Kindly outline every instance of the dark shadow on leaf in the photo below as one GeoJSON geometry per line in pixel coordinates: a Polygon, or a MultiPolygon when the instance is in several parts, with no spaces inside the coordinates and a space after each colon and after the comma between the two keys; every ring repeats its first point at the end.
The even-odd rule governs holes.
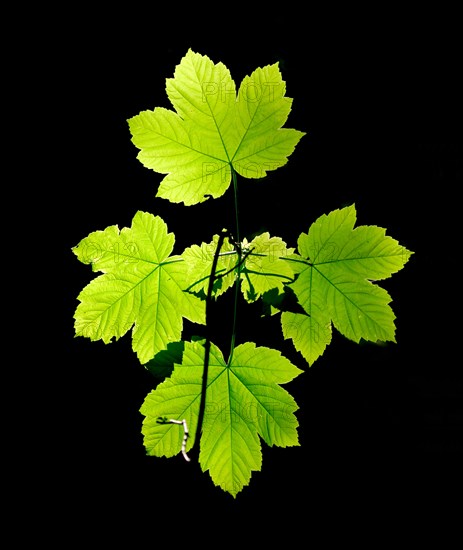
{"type": "Polygon", "coordinates": [[[189,292],[188,293],[193,295],[204,301],[206,298],[206,294],[204,290],[202,289],[201,289],[198,291],[194,291],[190,289],[186,289],[185,292],[189,292]]]}
{"type": "MultiPolygon", "coordinates": [[[[185,344],[185,340],[182,341],[172,342],[168,344],[166,349],[159,352],[145,366],[150,373],[157,379],[160,381],[172,375],[175,364],[181,364],[183,360],[183,355],[185,344]]],[[[191,342],[198,342],[204,344],[205,340],[204,336],[191,335],[191,342]]]]}
{"type": "Polygon", "coordinates": [[[172,373],[175,363],[181,364],[182,362],[184,347],[184,341],[180,341],[176,342],[172,342],[168,344],[166,349],[159,352],[145,365],[148,371],[157,379],[163,379],[169,377],[172,373]]]}
{"type": "Polygon", "coordinates": [[[286,311],[296,313],[307,314],[300,304],[297,297],[294,292],[289,286],[285,286],[283,292],[279,292],[278,288],[274,288],[266,292],[262,295],[263,307],[263,316],[270,316],[276,313],[286,311]]]}
{"type": "MultiPolygon", "coordinates": [[[[203,281],[201,280],[191,284],[189,288],[185,289],[185,292],[192,294],[204,301],[206,300],[206,293],[204,289],[201,289],[197,291],[193,289],[197,285],[203,281]]],[[[213,296],[215,296],[219,290],[221,290],[223,286],[223,279],[218,277],[213,281],[213,296]]],[[[220,270],[217,274],[220,275],[220,270]]]]}

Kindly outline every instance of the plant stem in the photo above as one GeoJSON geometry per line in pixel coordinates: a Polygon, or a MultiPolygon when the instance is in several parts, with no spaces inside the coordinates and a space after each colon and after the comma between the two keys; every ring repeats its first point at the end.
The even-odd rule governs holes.
{"type": "Polygon", "coordinates": [[[237,268],[237,278],[234,291],[234,303],[233,314],[232,331],[229,356],[228,359],[228,365],[232,361],[235,344],[237,316],[237,309],[240,286],[240,276],[242,263],[241,258],[242,251],[241,250],[241,243],[239,223],[238,193],[238,186],[236,170],[231,166],[232,177],[234,193],[235,223],[236,244],[235,246],[238,257],[237,268]]]}
{"type": "MultiPolygon", "coordinates": [[[[212,300],[212,296],[214,283],[217,278],[216,271],[221,248],[228,232],[224,229],[219,236],[216,250],[214,256],[210,273],[205,307],[206,333],[204,364],[201,391],[201,395],[195,439],[192,447],[199,446],[206,405],[207,384],[211,342],[210,336],[209,313],[212,300]]],[[[240,274],[242,267],[242,255],[239,226],[237,187],[237,178],[236,173],[232,166],[232,172],[234,192],[236,232],[235,247],[238,259],[235,269],[237,277],[235,288],[231,345],[228,363],[229,365],[232,360],[235,343],[238,297],[240,278],[240,274]]]]}
{"type": "Polygon", "coordinates": [[[204,347],[205,351],[200,403],[199,407],[197,428],[193,447],[199,446],[206,404],[207,384],[211,343],[210,330],[210,319],[209,314],[212,301],[212,297],[214,282],[216,279],[216,270],[221,247],[228,232],[224,229],[219,236],[217,247],[214,256],[210,274],[205,307],[206,335],[206,339],[204,347]]]}
{"type": "MultiPolygon", "coordinates": [[[[238,197],[238,190],[237,175],[232,165],[231,169],[233,182],[234,196],[235,218],[235,223],[236,241],[239,245],[241,242],[239,224],[239,220],[238,197]]],[[[237,253],[240,254],[240,247],[237,253]]]]}

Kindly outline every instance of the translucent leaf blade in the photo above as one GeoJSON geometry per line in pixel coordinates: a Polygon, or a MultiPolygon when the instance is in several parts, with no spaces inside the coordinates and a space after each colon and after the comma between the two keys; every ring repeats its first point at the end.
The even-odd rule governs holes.
{"type": "MultiPolygon", "coordinates": [[[[208,471],[214,483],[234,496],[245,486],[249,484],[252,472],[261,469],[262,457],[259,436],[269,445],[289,446],[298,444],[297,429],[298,423],[294,413],[298,409],[294,399],[278,385],[293,379],[301,372],[277,351],[247,343],[235,348],[231,364],[226,363],[218,347],[211,345],[205,415],[200,445],[200,463],[203,471],[208,471]]],[[[180,436],[163,437],[164,426],[160,426],[155,422],[158,416],[167,416],[177,419],[188,418],[194,434],[199,407],[204,359],[204,347],[200,342],[190,343],[186,342],[182,365],[176,365],[171,377],[150,394],[140,410],[145,416],[143,431],[148,452],[160,456],[171,456],[179,452],[181,447],[180,436]]]]}
{"type": "MultiPolygon", "coordinates": [[[[222,143],[218,140],[199,134],[199,129],[189,125],[175,113],[161,108],[157,108],[153,111],[144,111],[129,120],[129,127],[132,134],[132,141],[140,150],[137,157],[145,167],[167,175],[161,183],[156,195],[176,203],[183,202],[187,205],[195,204],[207,200],[206,195],[221,196],[229,186],[231,177],[228,161],[222,143]]],[[[210,132],[214,133],[218,138],[217,129],[214,125],[210,132]]]]}
{"type": "Polygon", "coordinates": [[[281,317],[282,330],[284,338],[291,339],[296,350],[298,350],[311,367],[315,362],[325,351],[326,347],[330,344],[332,336],[331,323],[329,316],[321,312],[310,316],[297,313],[287,312],[282,312],[281,317]]]}
{"type": "Polygon", "coordinates": [[[382,280],[401,270],[411,257],[412,253],[390,236],[386,236],[386,230],[380,227],[372,226],[361,226],[354,229],[348,241],[339,245],[337,249],[333,249],[330,262],[336,262],[339,267],[355,276],[371,280],[382,280]]]}
{"type": "Polygon", "coordinates": [[[183,327],[183,317],[200,324],[204,324],[204,303],[198,298],[184,291],[185,285],[185,263],[180,261],[164,264],[161,269],[143,284],[140,310],[133,331],[133,348],[141,362],[145,363],[151,359],[160,351],[165,349],[170,342],[175,342],[181,338],[183,327]]]}
{"type": "Polygon", "coordinates": [[[311,365],[323,352],[331,337],[328,326],[331,322],[345,337],[357,342],[361,340],[395,342],[395,315],[390,305],[391,298],[387,291],[372,282],[384,279],[403,268],[413,253],[385,234],[385,229],[374,226],[361,226],[354,228],[357,216],[354,205],[320,216],[311,226],[308,232],[300,235],[298,241],[298,252],[305,267],[299,270],[297,280],[289,285],[294,291],[301,305],[309,318],[300,317],[289,314],[282,315],[282,326],[285,337],[292,338],[296,347],[311,365]],[[316,340],[315,334],[321,335],[320,340],[316,340]]]}
{"type": "Polygon", "coordinates": [[[94,280],[82,290],[78,297],[80,302],[75,311],[75,336],[89,337],[92,341],[101,340],[105,343],[109,343],[113,338],[118,339],[130,330],[139,312],[141,301],[138,286],[138,280],[132,280],[117,278],[112,275],[102,275],[94,280]]]}
{"type": "Polygon", "coordinates": [[[208,387],[207,402],[207,408],[204,420],[203,433],[201,439],[200,462],[203,471],[208,471],[215,485],[234,496],[250,483],[252,472],[261,470],[262,458],[261,447],[258,434],[251,422],[244,418],[242,407],[247,403],[242,400],[243,396],[239,389],[237,395],[231,392],[231,388],[228,380],[226,368],[213,366],[210,371],[210,376],[216,381],[208,387]]]}
{"type": "Polygon", "coordinates": [[[224,148],[224,143],[228,144],[227,151],[232,147],[232,141],[236,131],[234,121],[234,114],[236,95],[235,84],[227,67],[222,63],[214,64],[208,57],[195,52],[190,49],[175,70],[174,77],[166,79],[166,92],[177,113],[188,123],[187,127],[190,132],[193,127],[201,134],[201,139],[205,141],[204,148],[210,144],[212,150],[222,152],[224,161],[229,159],[224,148]]]}
{"type": "Polygon", "coordinates": [[[167,226],[161,218],[142,212],[137,212],[132,221],[132,226],[119,231],[116,226],[91,234],[72,249],[81,262],[91,263],[94,271],[99,270],[105,273],[89,283],[78,296],[79,303],[74,314],[76,335],[88,337],[94,340],[101,339],[106,343],[125,334],[133,326],[133,348],[142,363],[146,363],[169,343],[180,340],[184,317],[194,322],[205,324],[204,303],[197,297],[183,291],[186,286],[186,265],[181,257],[169,255],[173,249],[174,235],[167,232],[167,226]]]}
{"type": "Polygon", "coordinates": [[[240,87],[236,104],[237,115],[236,120],[241,138],[237,150],[233,152],[232,162],[235,169],[242,176],[248,178],[262,178],[266,176],[268,171],[284,166],[298,143],[305,133],[292,129],[282,128],[286,121],[291,110],[292,98],[285,97],[286,87],[277,63],[263,68],[257,68],[251,75],[244,78],[240,87]]]}
{"type": "Polygon", "coordinates": [[[329,283],[326,283],[326,298],[332,320],[336,328],[345,336],[358,343],[361,339],[374,342],[379,341],[388,341],[395,342],[395,327],[394,323],[395,315],[390,305],[391,298],[387,291],[367,281],[353,281],[345,278],[342,274],[330,276],[329,283]]]}
{"type": "Polygon", "coordinates": [[[241,274],[241,289],[245,298],[248,302],[252,302],[258,299],[266,292],[273,289],[283,292],[284,284],[290,282],[294,279],[294,272],[292,262],[287,261],[287,258],[293,254],[294,249],[289,249],[284,241],[278,237],[270,237],[270,233],[266,232],[256,237],[249,243],[246,242],[243,248],[243,254],[249,253],[246,257],[241,274]]]}
{"type": "Polygon", "coordinates": [[[244,79],[237,99],[234,83],[227,68],[221,63],[214,64],[209,58],[189,50],[175,70],[174,77],[166,80],[166,92],[176,112],[157,107],[152,111],[144,111],[128,120],[133,143],[139,150],[138,159],[147,167],[166,175],[160,184],[157,196],[190,205],[223,195],[230,185],[232,169],[247,178],[264,177],[267,171],[283,166],[304,133],[291,129],[282,128],[291,109],[291,100],[284,97],[285,85],[276,65],[257,69],[251,76],[244,79]],[[251,95],[253,90],[263,90],[258,98],[251,95]]]}
{"type": "MultiPolygon", "coordinates": [[[[188,267],[187,276],[188,285],[187,287],[189,292],[207,294],[214,256],[216,251],[219,238],[219,235],[214,235],[211,243],[202,243],[200,246],[194,245],[184,250],[182,257],[188,267]]],[[[234,247],[229,241],[227,236],[223,242],[217,264],[215,274],[217,278],[215,282],[213,295],[217,297],[226,292],[229,288],[233,286],[235,279],[235,273],[233,269],[238,260],[234,247]]]]}
{"type": "Polygon", "coordinates": [[[404,267],[413,253],[386,234],[386,229],[375,226],[359,226],[354,229],[356,218],[355,206],[351,205],[342,209],[335,210],[328,214],[320,216],[310,227],[308,234],[301,234],[298,241],[299,253],[316,265],[336,265],[336,269],[342,269],[356,277],[372,280],[381,280],[389,277],[404,267]]]}
{"type": "Polygon", "coordinates": [[[296,367],[278,351],[263,347],[258,347],[253,343],[246,343],[236,348],[233,357],[233,361],[229,368],[233,374],[232,386],[238,395],[238,387],[243,391],[243,396],[236,400],[242,410],[242,417],[257,426],[259,434],[269,446],[276,445],[282,447],[298,445],[297,427],[298,423],[294,413],[298,408],[292,396],[279,386],[289,382],[299,375],[302,371],[296,367]],[[243,402],[246,406],[243,410],[243,402]]]}
{"type": "Polygon", "coordinates": [[[201,390],[201,369],[192,369],[180,377],[168,378],[148,394],[140,409],[141,414],[145,416],[142,426],[142,432],[146,451],[149,456],[170,457],[177,455],[181,451],[184,433],[177,424],[159,424],[158,419],[162,417],[187,422],[190,437],[187,442],[186,451],[190,450],[194,440],[199,407],[199,397],[201,390]]]}
{"type": "Polygon", "coordinates": [[[317,264],[329,262],[339,253],[340,243],[344,243],[350,236],[356,220],[356,213],[354,205],[340,209],[335,210],[326,215],[321,216],[311,225],[307,234],[303,233],[298,237],[298,251],[301,256],[309,260],[313,264],[317,264]]]}

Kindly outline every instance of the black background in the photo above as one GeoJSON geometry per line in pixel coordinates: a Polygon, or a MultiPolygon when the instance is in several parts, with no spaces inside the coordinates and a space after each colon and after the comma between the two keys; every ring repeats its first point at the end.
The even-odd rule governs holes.
{"type": "MultiPolygon", "coordinates": [[[[171,541],[199,537],[203,525],[259,525],[259,532],[278,528],[290,538],[327,522],[336,525],[347,518],[354,533],[382,519],[377,536],[398,524],[410,525],[415,511],[420,522],[443,509],[454,510],[462,452],[461,372],[459,352],[459,272],[455,237],[461,230],[458,191],[463,179],[459,79],[461,65],[453,14],[355,13],[291,13],[284,17],[242,16],[230,23],[225,16],[192,20],[179,9],[179,14],[131,12],[67,16],[40,54],[48,102],[44,118],[51,129],[50,147],[54,213],[47,221],[55,230],[52,281],[53,335],[46,325],[42,345],[49,351],[40,375],[47,388],[42,396],[40,444],[49,472],[41,480],[38,466],[39,492],[48,491],[58,510],[75,510],[61,519],[73,531],[94,526],[112,533],[125,527],[154,533],[169,525],[171,541]],[[237,84],[256,68],[278,62],[294,105],[286,126],[306,132],[287,164],[263,180],[240,180],[240,202],[243,236],[264,228],[294,247],[298,237],[320,215],[355,202],[359,225],[377,224],[415,253],[404,269],[382,284],[392,295],[398,343],[381,346],[351,343],[337,333],[323,356],[309,370],[272,322],[260,320],[256,308],[241,306],[237,339],[277,348],[306,372],[286,387],[299,403],[300,447],[283,449],[263,447],[263,467],[235,499],[216,487],[196,463],[186,464],[180,456],[167,460],[144,455],[139,408],[156,381],[138,364],[128,336],[110,345],[74,337],[73,318],[79,292],[95,275],[72,254],[71,248],[91,232],[112,225],[129,226],[137,209],[161,215],[176,238],[176,252],[206,240],[233,221],[231,189],[215,202],[185,208],[154,197],[162,176],[141,166],[126,121],[146,108],[169,107],[164,84],[189,48],[227,66],[237,84]]],[[[227,343],[229,324],[217,313],[217,338],[227,343]]],[[[230,531],[230,543],[245,536],[239,527],[230,531]]]]}

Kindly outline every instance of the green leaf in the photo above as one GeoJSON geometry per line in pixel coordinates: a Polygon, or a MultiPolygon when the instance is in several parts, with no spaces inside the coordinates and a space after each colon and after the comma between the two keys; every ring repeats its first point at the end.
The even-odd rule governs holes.
{"type": "MultiPolygon", "coordinates": [[[[294,256],[294,249],[288,249],[285,243],[279,237],[270,237],[269,233],[262,233],[249,242],[245,238],[241,244],[242,256],[242,262],[239,266],[239,257],[233,245],[225,238],[218,260],[214,288],[214,296],[218,297],[229,289],[236,282],[238,270],[240,274],[241,289],[245,298],[248,302],[254,302],[266,292],[272,289],[283,291],[284,285],[294,279],[295,262],[288,262],[287,259],[294,256]]],[[[188,290],[201,296],[205,296],[211,272],[213,260],[219,236],[215,234],[211,243],[203,243],[199,246],[194,245],[183,252],[182,257],[188,265],[188,290]]]]}
{"type": "MultiPolygon", "coordinates": [[[[285,447],[299,445],[297,432],[298,422],[294,413],[298,408],[293,398],[279,385],[289,382],[302,372],[276,350],[245,343],[236,347],[231,360],[227,364],[221,352],[215,345],[211,345],[205,413],[201,438],[199,459],[202,470],[209,472],[214,484],[235,496],[249,483],[252,472],[261,470],[262,458],[260,436],[267,445],[285,447]]],[[[157,418],[164,417],[179,421],[186,420],[190,435],[187,445],[187,452],[191,447],[194,440],[200,402],[204,359],[204,346],[198,342],[186,342],[182,364],[175,366],[173,374],[147,396],[140,410],[145,417],[142,429],[147,455],[171,457],[179,453],[182,447],[183,433],[176,424],[161,425],[157,418]]]]}
{"type": "Polygon", "coordinates": [[[298,251],[306,269],[301,270],[295,282],[289,285],[294,291],[306,314],[283,312],[281,319],[284,337],[292,339],[294,344],[311,366],[331,341],[331,323],[346,337],[356,342],[362,339],[369,341],[395,341],[395,316],[390,306],[391,298],[387,291],[372,282],[385,279],[404,267],[412,253],[392,238],[385,235],[385,229],[374,226],[361,226],[354,229],[356,218],[356,208],[352,205],[320,217],[310,228],[308,234],[301,234],[298,240],[298,251]]]}
{"type": "Polygon", "coordinates": [[[228,69],[221,63],[214,64],[209,58],[194,52],[190,48],[175,70],[174,77],[166,80],[167,95],[175,111],[159,107],[151,111],[143,111],[128,120],[133,143],[140,151],[137,157],[144,166],[165,175],[156,195],[172,202],[183,202],[188,206],[223,195],[230,185],[232,169],[246,178],[263,178],[268,172],[284,165],[304,133],[293,129],[282,128],[291,110],[292,99],[285,97],[286,88],[277,64],[256,69],[251,75],[244,78],[237,94],[234,82],[228,69]]]}
{"type": "Polygon", "coordinates": [[[293,255],[295,249],[288,249],[285,242],[280,237],[271,237],[267,232],[257,236],[248,244],[246,240],[243,244],[243,254],[248,250],[251,251],[245,260],[243,269],[241,271],[241,287],[244,297],[248,302],[252,302],[261,297],[264,293],[274,289],[282,292],[284,288],[285,283],[291,282],[294,278],[294,273],[292,262],[287,261],[287,258],[293,255]]]}
{"type": "Polygon", "coordinates": [[[205,313],[204,302],[194,295],[185,292],[187,267],[181,256],[170,255],[174,245],[174,235],[168,231],[163,219],[144,212],[136,212],[131,227],[119,230],[117,226],[111,226],[102,231],[93,232],[72,249],[81,262],[92,265],[92,269],[103,273],[88,284],[78,296],[79,303],[74,314],[76,336],[82,336],[108,343],[114,338],[119,339],[133,327],[132,337],[133,348],[142,364],[146,363],[171,342],[180,341],[184,317],[195,323],[205,324],[205,313]]]}
{"type": "MultiPolygon", "coordinates": [[[[187,273],[188,287],[188,291],[199,295],[205,297],[209,283],[213,261],[218,242],[219,236],[214,234],[212,242],[208,243],[203,243],[199,246],[195,245],[185,249],[181,255],[188,267],[187,273]]],[[[233,246],[226,237],[223,242],[219,256],[215,273],[216,279],[214,283],[213,294],[216,297],[220,296],[234,284],[235,276],[233,269],[237,262],[237,255],[233,246]]]]}

